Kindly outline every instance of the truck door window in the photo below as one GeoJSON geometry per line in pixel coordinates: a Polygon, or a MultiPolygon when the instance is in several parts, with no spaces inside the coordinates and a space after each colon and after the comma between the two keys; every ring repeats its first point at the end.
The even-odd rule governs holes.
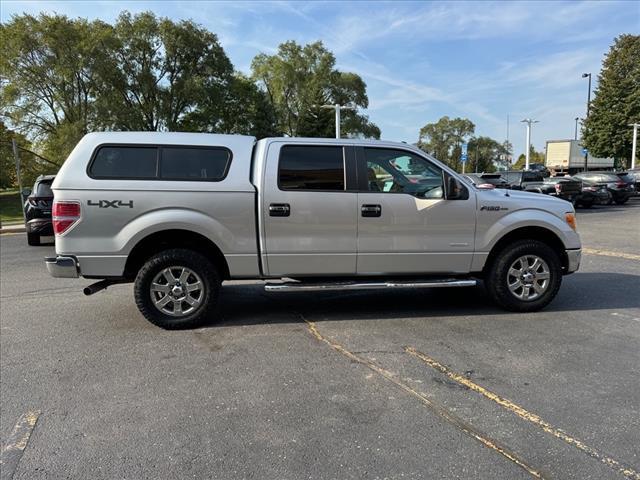
{"type": "Polygon", "coordinates": [[[345,173],[343,149],[338,146],[288,145],[282,147],[280,151],[278,178],[279,187],[283,190],[310,190],[333,191],[345,191],[345,173]]]}
{"type": "Polygon", "coordinates": [[[377,192],[406,193],[422,198],[443,198],[442,170],[426,160],[416,155],[401,150],[374,148],[364,148],[367,172],[367,183],[369,191],[377,192]]]}

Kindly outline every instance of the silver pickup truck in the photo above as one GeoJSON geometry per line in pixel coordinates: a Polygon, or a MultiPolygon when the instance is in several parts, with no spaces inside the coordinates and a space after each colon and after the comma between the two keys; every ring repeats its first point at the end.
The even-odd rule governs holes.
{"type": "Polygon", "coordinates": [[[482,280],[490,297],[505,309],[530,312],[545,307],[558,292],[563,275],[577,271],[582,253],[572,204],[555,198],[519,191],[479,189],[446,166],[412,146],[402,143],[362,140],[282,138],[257,139],[246,136],[185,133],[121,132],[87,134],[77,145],[61,169],[52,186],[54,193],[53,217],[57,257],[44,259],[53,277],[82,277],[101,280],[84,289],[89,295],[116,283],[133,282],[136,305],[147,319],[163,328],[186,328],[214,320],[222,281],[236,279],[262,279],[268,291],[344,290],[368,288],[465,287],[482,280]]]}

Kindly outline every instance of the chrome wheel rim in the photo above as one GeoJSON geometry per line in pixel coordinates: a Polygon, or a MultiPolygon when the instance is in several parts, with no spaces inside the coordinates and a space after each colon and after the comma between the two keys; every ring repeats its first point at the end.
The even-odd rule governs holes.
{"type": "Polygon", "coordinates": [[[509,269],[507,277],[507,285],[511,294],[521,301],[532,301],[541,297],[547,290],[550,284],[550,272],[549,267],[545,260],[538,256],[534,255],[524,255],[515,260],[509,269]]]}
{"type": "Polygon", "coordinates": [[[204,285],[200,277],[192,270],[183,266],[171,266],[160,271],[153,279],[150,286],[150,293],[153,304],[160,311],[165,314],[176,317],[180,317],[188,315],[194,312],[201,304],[204,297],[204,285]]]}

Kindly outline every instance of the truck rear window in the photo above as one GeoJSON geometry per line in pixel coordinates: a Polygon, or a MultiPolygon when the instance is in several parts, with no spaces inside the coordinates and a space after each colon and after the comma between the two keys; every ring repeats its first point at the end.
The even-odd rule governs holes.
{"type": "Polygon", "coordinates": [[[128,146],[118,145],[108,146],[99,147],[89,168],[90,177],[101,179],[182,180],[220,181],[226,176],[231,160],[230,150],[219,147],[179,146],[128,146]]]}
{"type": "Polygon", "coordinates": [[[333,191],[343,191],[345,187],[345,177],[343,149],[338,146],[289,145],[282,147],[280,152],[278,176],[279,186],[282,190],[310,190],[333,191]]]}

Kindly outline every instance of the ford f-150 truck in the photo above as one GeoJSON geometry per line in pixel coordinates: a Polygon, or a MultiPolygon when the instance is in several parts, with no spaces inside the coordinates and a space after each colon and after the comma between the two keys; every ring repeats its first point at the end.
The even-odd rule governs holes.
{"type": "Polygon", "coordinates": [[[534,311],[544,307],[557,295],[563,275],[577,271],[582,253],[572,204],[552,197],[518,191],[480,189],[423,151],[403,143],[351,139],[255,138],[247,136],[186,133],[122,132],[87,134],[76,146],[54,180],[53,224],[56,237],[56,256],[44,260],[53,277],[83,277],[100,281],[84,289],[88,295],[116,283],[133,282],[136,305],[148,320],[166,329],[191,327],[214,320],[222,281],[236,279],[262,279],[268,291],[344,290],[368,288],[465,287],[482,280],[490,297],[502,307],[516,311],[534,311]]]}

